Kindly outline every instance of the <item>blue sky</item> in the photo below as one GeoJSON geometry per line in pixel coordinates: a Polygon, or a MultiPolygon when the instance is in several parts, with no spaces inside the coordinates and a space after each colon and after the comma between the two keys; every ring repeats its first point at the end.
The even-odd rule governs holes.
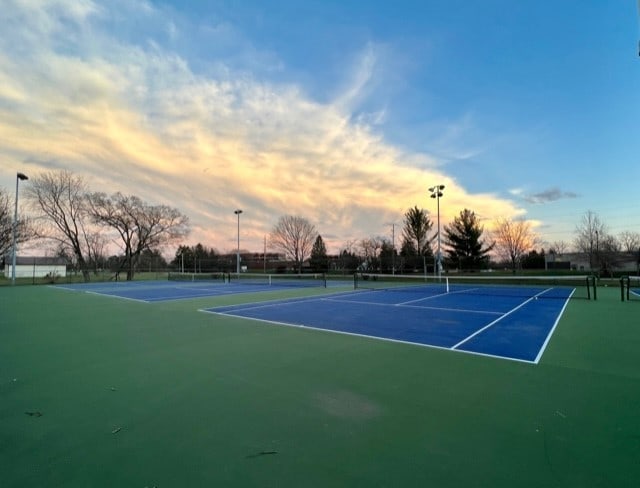
{"type": "Polygon", "coordinates": [[[59,0],[7,1],[0,16],[0,124],[0,186],[13,192],[16,170],[35,175],[42,170],[65,168],[85,176],[94,189],[136,194],[153,203],[169,203],[190,216],[194,231],[189,240],[229,251],[235,244],[235,208],[242,208],[241,247],[260,251],[264,237],[282,214],[304,215],[316,226],[334,252],[348,242],[372,236],[390,236],[390,222],[401,223],[404,210],[415,205],[436,213],[426,188],[435,184],[447,185],[440,207],[443,224],[467,207],[479,213],[488,229],[497,217],[530,219],[543,244],[573,240],[575,228],[586,211],[596,211],[614,235],[623,231],[640,232],[640,204],[635,196],[640,182],[640,72],[638,11],[634,1],[457,1],[192,1],[188,2],[59,0]]]}

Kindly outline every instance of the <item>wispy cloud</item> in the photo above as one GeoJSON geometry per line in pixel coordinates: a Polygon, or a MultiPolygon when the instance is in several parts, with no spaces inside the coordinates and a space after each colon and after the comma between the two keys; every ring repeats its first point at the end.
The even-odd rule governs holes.
{"type": "Polygon", "coordinates": [[[542,204],[556,201],[564,199],[574,199],[579,197],[579,195],[573,192],[567,191],[563,191],[556,187],[542,191],[538,193],[526,195],[523,196],[524,200],[530,203],[537,204],[542,204]]]}
{"type": "MultiPolygon", "coordinates": [[[[235,237],[235,208],[243,208],[242,241],[250,248],[260,248],[264,236],[282,214],[293,213],[308,217],[323,234],[335,236],[334,248],[344,241],[384,233],[384,222],[401,220],[403,211],[414,205],[428,207],[427,187],[438,181],[448,186],[441,208],[444,221],[466,207],[486,216],[517,215],[522,211],[510,201],[490,194],[470,194],[453,179],[438,170],[437,161],[424,154],[407,152],[388,144],[375,128],[385,112],[354,118],[351,103],[363,95],[373,75],[376,58],[374,46],[367,46],[361,59],[350,71],[355,73],[348,87],[331,102],[320,103],[305,96],[302,87],[256,78],[249,72],[228,67],[204,74],[194,69],[186,54],[169,48],[152,37],[117,36],[113,26],[120,17],[118,2],[106,7],[84,0],[61,0],[45,2],[10,2],[0,12],[0,22],[6,27],[0,35],[0,155],[11,164],[0,169],[1,180],[10,182],[14,169],[26,165],[31,172],[53,168],[66,168],[88,177],[95,190],[130,192],[153,202],[172,204],[190,216],[195,228],[192,239],[224,249],[232,248],[235,237]]],[[[153,24],[145,29],[177,39],[185,26],[145,2],[126,2],[129,23],[142,19],[153,24]]],[[[252,45],[242,55],[250,56],[255,49],[252,45]]]]}
{"type": "Polygon", "coordinates": [[[366,96],[367,86],[371,84],[377,61],[376,46],[371,42],[366,45],[364,50],[357,58],[350,72],[349,84],[335,101],[336,104],[346,109],[352,109],[356,103],[366,96]]]}

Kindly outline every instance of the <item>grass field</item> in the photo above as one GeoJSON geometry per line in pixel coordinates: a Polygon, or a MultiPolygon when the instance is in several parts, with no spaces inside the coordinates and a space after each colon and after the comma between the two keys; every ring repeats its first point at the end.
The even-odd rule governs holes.
{"type": "Polygon", "coordinates": [[[422,486],[445,487],[636,487],[640,476],[640,303],[621,303],[618,289],[599,288],[597,301],[572,300],[538,365],[250,321],[198,312],[200,308],[288,296],[303,296],[319,290],[304,289],[147,304],[41,286],[0,287],[0,475],[3,487],[160,487],[325,487],[422,486]]]}

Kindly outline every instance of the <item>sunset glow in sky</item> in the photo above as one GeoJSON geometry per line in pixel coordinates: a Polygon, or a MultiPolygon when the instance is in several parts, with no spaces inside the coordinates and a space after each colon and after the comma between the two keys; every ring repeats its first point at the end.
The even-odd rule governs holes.
{"type": "Polygon", "coordinates": [[[426,189],[436,184],[447,185],[440,207],[443,224],[466,208],[476,211],[488,228],[497,217],[530,219],[543,242],[571,241],[580,218],[588,209],[598,213],[613,235],[623,231],[640,232],[640,123],[640,60],[638,56],[638,17],[635,2],[467,1],[226,1],[163,2],[130,0],[4,0],[0,16],[0,186],[13,194],[17,170],[35,177],[40,171],[65,168],[85,177],[94,191],[133,193],[151,203],[173,205],[190,217],[193,231],[186,244],[202,243],[223,252],[236,248],[236,209],[241,208],[241,248],[261,252],[264,238],[282,214],[300,215],[312,222],[335,253],[347,242],[373,236],[391,237],[391,223],[401,224],[404,212],[415,205],[429,211],[435,222],[436,206],[426,189]]]}

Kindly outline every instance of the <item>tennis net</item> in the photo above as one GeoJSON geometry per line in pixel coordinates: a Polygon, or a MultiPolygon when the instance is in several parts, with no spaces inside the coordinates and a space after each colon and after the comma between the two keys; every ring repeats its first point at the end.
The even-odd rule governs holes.
{"type": "Polygon", "coordinates": [[[640,300],[640,276],[626,276],[621,278],[623,300],[625,296],[627,301],[636,301],[640,300]]]}
{"type": "Polygon", "coordinates": [[[325,274],[272,274],[250,273],[231,273],[229,276],[229,282],[238,284],[261,285],[287,287],[326,287],[326,278],[325,274]]]}
{"type": "Polygon", "coordinates": [[[191,282],[219,282],[223,283],[227,281],[227,274],[222,272],[206,273],[190,273],[172,272],[168,272],[168,281],[191,282]]]}
{"type": "Polygon", "coordinates": [[[442,294],[457,294],[499,296],[550,298],[563,299],[572,298],[595,299],[595,280],[593,276],[462,276],[402,275],[364,274],[354,274],[354,288],[364,290],[385,290],[421,294],[427,296],[442,294]]]}

